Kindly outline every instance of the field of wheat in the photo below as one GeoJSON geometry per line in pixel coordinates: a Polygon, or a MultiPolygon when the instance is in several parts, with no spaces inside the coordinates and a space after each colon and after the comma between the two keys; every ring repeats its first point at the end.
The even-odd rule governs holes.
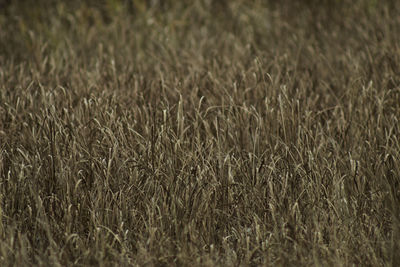
{"type": "Polygon", "coordinates": [[[349,0],[222,1],[202,0],[185,1],[95,0],[81,1],[9,0],[0,2],[0,266],[367,266],[400,266],[400,6],[397,1],[349,0]]]}

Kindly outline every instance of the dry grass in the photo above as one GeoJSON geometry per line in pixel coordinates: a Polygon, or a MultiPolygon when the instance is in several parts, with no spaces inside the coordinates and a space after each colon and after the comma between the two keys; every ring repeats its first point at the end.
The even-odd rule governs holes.
{"type": "Polygon", "coordinates": [[[285,1],[278,4],[271,1],[162,1],[89,1],[85,4],[26,0],[21,4],[3,2],[0,17],[0,236],[0,265],[85,266],[135,265],[258,266],[400,266],[400,27],[399,6],[393,1],[285,1]]]}

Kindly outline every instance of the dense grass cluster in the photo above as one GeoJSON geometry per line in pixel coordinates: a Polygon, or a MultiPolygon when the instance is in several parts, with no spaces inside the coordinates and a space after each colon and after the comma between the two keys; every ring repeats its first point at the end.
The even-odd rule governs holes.
{"type": "Polygon", "coordinates": [[[3,1],[0,16],[0,265],[85,266],[89,265],[206,266],[294,266],[400,266],[400,15],[400,6],[394,1],[242,1],[139,1],[25,1],[3,1]]]}

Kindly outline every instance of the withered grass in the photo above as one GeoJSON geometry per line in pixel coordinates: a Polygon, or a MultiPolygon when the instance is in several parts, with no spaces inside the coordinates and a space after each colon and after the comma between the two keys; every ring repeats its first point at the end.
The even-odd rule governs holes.
{"type": "Polygon", "coordinates": [[[398,1],[180,1],[34,1],[3,1],[0,13],[0,266],[296,266],[400,266],[400,15],[398,1]]]}

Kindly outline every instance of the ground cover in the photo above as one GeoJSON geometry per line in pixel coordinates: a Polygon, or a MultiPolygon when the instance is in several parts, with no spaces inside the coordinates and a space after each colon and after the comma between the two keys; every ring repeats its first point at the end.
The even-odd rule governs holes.
{"type": "Polygon", "coordinates": [[[0,265],[88,266],[132,265],[147,266],[293,266],[400,266],[400,15],[400,6],[394,1],[151,1],[26,1],[0,1],[0,265]]]}

